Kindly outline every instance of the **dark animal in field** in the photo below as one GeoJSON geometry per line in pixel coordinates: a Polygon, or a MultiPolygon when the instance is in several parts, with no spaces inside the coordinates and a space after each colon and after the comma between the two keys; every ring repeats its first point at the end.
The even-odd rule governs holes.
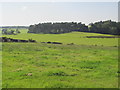
{"type": "Polygon", "coordinates": [[[120,38],[120,36],[85,36],[88,38],[120,38]]]}
{"type": "Polygon", "coordinates": [[[0,42],[36,42],[36,41],[31,39],[27,40],[14,39],[5,37],[0,37],[0,42]]]}

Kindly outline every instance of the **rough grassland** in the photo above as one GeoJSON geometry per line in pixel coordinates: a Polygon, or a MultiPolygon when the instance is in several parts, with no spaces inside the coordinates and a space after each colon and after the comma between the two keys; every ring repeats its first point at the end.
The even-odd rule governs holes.
{"type": "Polygon", "coordinates": [[[23,33],[16,35],[2,35],[4,36],[12,38],[21,39],[32,39],[37,41],[38,42],[43,42],[52,41],[61,42],[65,44],[72,43],[82,45],[95,45],[102,46],[100,45],[109,46],[115,46],[117,45],[118,47],[118,38],[84,38],[87,36],[93,36],[100,35],[104,36],[102,35],[107,36],[113,36],[111,35],[100,34],[92,33],[76,32],[61,34],[28,34],[24,33],[25,31],[23,33]]]}
{"type": "MultiPolygon", "coordinates": [[[[97,39],[91,38],[93,39],[84,38],[84,36],[92,35],[92,33],[84,33],[72,32],[74,33],[62,34],[55,35],[45,34],[47,35],[41,34],[27,34],[23,33],[18,35],[9,35],[6,37],[10,37],[22,39],[26,39],[31,38],[37,40],[38,42],[39,43],[7,43],[3,43],[2,46],[3,46],[2,50],[3,58],[2,56],[3,67],[2,76],[3,74],[2,80],[3,78],[2,87],[5,88],[117,88],[118,86],[118,51],[117,43],[118,45],[117,39],[97,39]],[[43,44],[40,43],[42,41],[58,41],[63,43],[63,45],[59,45],[43,44]],[[67,45],[67,43],[74,43],[74,45],[67,45]]],[[[95,36],[99,34],[94,34],[95,36]]]]}

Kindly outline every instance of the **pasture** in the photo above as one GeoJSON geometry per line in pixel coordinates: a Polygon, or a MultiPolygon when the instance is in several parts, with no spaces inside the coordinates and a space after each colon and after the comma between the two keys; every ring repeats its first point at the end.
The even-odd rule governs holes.
{"type": "Polygon", "coordinates": [[[95,45],[102,46],[100,45],[105,46],[118,46],[118,38],[86,38],[86,36],[97,36],[95,35],[104,36],[114,36],[112,35],[102,34],[90,33],[80,32],[76,32],[61,34],[39,34],[27,33],[27,28],[26,30],[24,29],[25,30],[21,30],[20,29],[21,33],[17,35],[3,35],[3,37],[7,37],[17,39],[24,39],[26,40],[31,39],[35,40],[39,43],[40,42],[46,42],[50,41],[55,42],[53,41],[58,42],[60,42],[64,44],[75,43],[73,44],[82,45],[95,45]]]}
{"type": "MultiPolygon", "coordinates": [[[[118,38],[86,38],[86,36],[95,36],[99,35],[103,36],[103,34],[89,33],[80,32],[76,32],[61,34],[28,34],[23,30],[21,34],[15,35],[3,35],[4,37],[8,37],[16,39],[23,39],[25,40],[32,39],[37,41],[37,43],[2,43],[2,87],[5,88],[118,88],[118,38]],[[39,42],[48,42],[46,41],[59,42],[64,43],[60,45],[41,43],[39,42]],[[71,43],[75,43],[72,45],[67,45],[71,43]]],[[[104,36],[113,36],[111,35],[105,35],[104,33],[104,36]]]]}

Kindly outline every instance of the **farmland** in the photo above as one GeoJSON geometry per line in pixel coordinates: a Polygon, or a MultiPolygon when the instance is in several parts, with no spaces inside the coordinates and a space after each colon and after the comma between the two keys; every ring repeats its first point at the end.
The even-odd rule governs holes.
{"type": "Polygon", "coordinates": [[[98,38],[100,39],[96,38],[84,38],[87,36],[97,36],[95,35],[104,36],[112,36],[114,35],[102,34],[90,33],[80,32],[76,32],[61,34],[37,34],[27,33],[27,30],[21,30],[21,34],[15,35],[3,35],[3,37],[8,37],[16,39],[24,39],[26,40],[31,39],[35,40],[39,43],[40,42],[45,42],[50,41],[63,42],[61,43],[66,44],[73,43],[79,45],[95,45],[102,46],[100,45],[109,46],[118,46],[118,38],[109,38],[111,39],[107,38],[98,38]]]}
{"type": "Polygon", "coordinates": [[[21,30],[21,33],[17,35],[3,35],[4,37],[8,37],[16,39],[23,39],[25,40],[32,39],[37,41],[37,43],[12,43],[10,42],[2,43],[2,64],[3,62],[2,69],[2,87],[5,88],[117,88],[118,86],[118,38],[86,38],[86,36],[114,36],[112,35],[101,34],[91,33],[79,32],[75,32],[60,34],[37,34],[27,33],[26,34],[27,30],[21,30]],[[64,44],[59,45],[53,44],[39,43],[42,42],[49,42],[47,41],[60,42],[64,44]],[[69,43],[73,43],[72,45],[69,43]]]}

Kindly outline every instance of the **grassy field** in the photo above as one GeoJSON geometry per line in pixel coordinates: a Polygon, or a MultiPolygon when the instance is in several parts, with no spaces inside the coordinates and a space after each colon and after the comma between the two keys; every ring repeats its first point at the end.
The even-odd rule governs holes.
{"type": "Polygon", "coordinates": [[[27,39],[25,40],[30,39],[36,40],[39,44],[39,42],[45,42],[50,41],[63,42],[61,43],[66,44],[73,43],[79,45],[95,45],[102,46],[100,45],[109,46],[118,46],[118,38],[84,38],[87,36],[97,36],[95,35],[104,36],[111,36],[113,35],[102,34],[90,33],[80,32],[76,32],[61,34],[34,34],[28,33],[30,34],[25,33],[28,31],[26,30],[21,30],[21,34],[15,35],[4,35],[2,36],[18,39],[27,39]]]}
{"type": "Polygon", "coordinates": [[[75,32],[63,34],[28,34],[24,31],[22,31],[23,33],[16,35],[2,35],[4,36],[13,38],[24,39],[29,39],[31,38],[37,41],[37,43],[2,43],[2,55],[3,53],[2,62],[3,63],[2,70],[2,87],[5,88],[117,88],[118,86],[118,46],[118,39],[112,38],[106,38],[102,39],[98,38],[85,38],[85,36],[92,36],[101,35],[103,34],[87,33],[79,32],[75,32]],[[46,44],[39,43],[43,41],[56,41],[64,43],[60,45],[46,44]],[[74,45],[66,45],[69,43],[74,43],[74,45]]]}

